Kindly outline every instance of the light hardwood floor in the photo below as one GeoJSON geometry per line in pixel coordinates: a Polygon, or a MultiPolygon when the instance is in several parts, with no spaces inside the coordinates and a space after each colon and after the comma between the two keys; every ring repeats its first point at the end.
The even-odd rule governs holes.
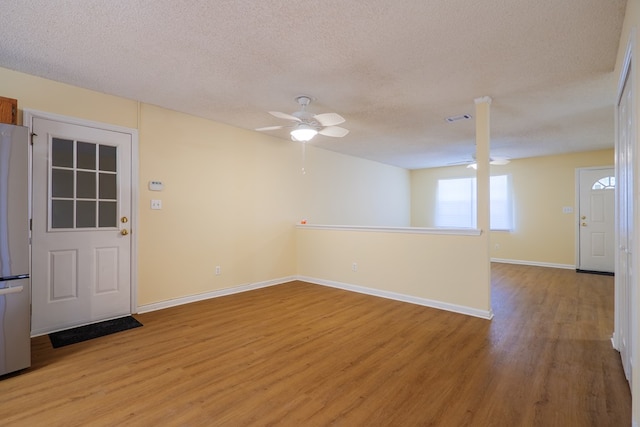
{"type": "Polygon", "coordinates": [[[300,282],[295,282],[136,316],[144,327],[53,350],[46,336],[32,339],[33,368],[0,380],[0,426],[45,426],[200,426],[282,425],[287,426],[628,426],[631,418],[631,399],[618,354],[611,346],[610,338],[613,327],[613,278],[548,268],[494,264],[492,268],[494,320],[490,321],[300,282]]]}

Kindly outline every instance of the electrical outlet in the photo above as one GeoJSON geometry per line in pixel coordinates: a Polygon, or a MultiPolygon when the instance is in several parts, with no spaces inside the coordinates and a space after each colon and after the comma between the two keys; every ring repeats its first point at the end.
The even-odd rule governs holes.
{"type": "Polygon", "coordinates": [[[162,202],[161,200],[153,199],[151,201],[151,209],[154,210],[158,210],[162,209],[162,202]]]}
{"type": "Polygon", "coordinates": [[[352,265],[352,270],[353,272],[357,272],[358,270],[358,264],[355,262],[353,262],[352,265]]]}
{"type": "Polygon", "coordinates": [[[220,275],[221,273],[221,268],[220,266],[216,266],[215,269],[215,275],[220,275]]]}

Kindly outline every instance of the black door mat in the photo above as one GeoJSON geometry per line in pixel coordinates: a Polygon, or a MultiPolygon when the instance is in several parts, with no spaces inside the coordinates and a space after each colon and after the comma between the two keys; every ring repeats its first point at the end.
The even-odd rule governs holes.
{"type": "Polygon", "coordinates": [[[596,271],[590,270],[576,269],[576,272],[579,273],[594,274],[598,275],[613,276],[615,275],[614,272],[610,272],[596,271]]]}
{"type": "Polygon", "coordinates": [[[143,326],[141,323],[131,316],[127,316],[121,318],[104,321],[75,328],[48,334],[53,348],[57,348],[103,336],[143,326]]]}

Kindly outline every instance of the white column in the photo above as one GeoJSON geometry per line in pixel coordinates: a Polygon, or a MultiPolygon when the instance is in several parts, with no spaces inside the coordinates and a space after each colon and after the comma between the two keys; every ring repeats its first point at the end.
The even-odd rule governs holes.
{"type": "Polygon", "coordinates": [[[479,237],[482,241],[481,249],[477,256],[486,259],[486,268],[484,272],[483,277],[479,277],[479,286],[486,286],[486,301],[487,309],[491,312],[491,284],[490,249],[490,146],[490,107],[492,99],[487,96],[475,99],[476,141],[476,156],[477,168],[476,172],[477,192],[477,227],[482,231],[479,237]]]}
{"type": "Polygon", "coordinates": [[[489,213],[489,179],[490,173],[489,169],[490,133],[490,107],[492,99],[487,96],[475,99],[476,109],[476,150],[477,172],[477,197],[478,201],[477,212],[477,227],[488,234],[490,228],[489,213]]]}

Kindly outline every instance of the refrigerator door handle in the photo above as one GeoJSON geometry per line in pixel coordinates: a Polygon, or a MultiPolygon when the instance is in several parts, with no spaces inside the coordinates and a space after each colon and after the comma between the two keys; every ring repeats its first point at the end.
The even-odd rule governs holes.
{"type": "Polygon", "coordinates": [[[21,284],[20,286],[4,288],[0,289],[0,296],[3,295],[22,292],[24,287],[21,284]]]}
{"type": "Polygon", "coordinates": [[[16,275],[10,276],[0,277],[0,282],[2,282],[14,280],[19,280],[29,278],[29,274],[18,274],[20,275],[16,275]]]}

